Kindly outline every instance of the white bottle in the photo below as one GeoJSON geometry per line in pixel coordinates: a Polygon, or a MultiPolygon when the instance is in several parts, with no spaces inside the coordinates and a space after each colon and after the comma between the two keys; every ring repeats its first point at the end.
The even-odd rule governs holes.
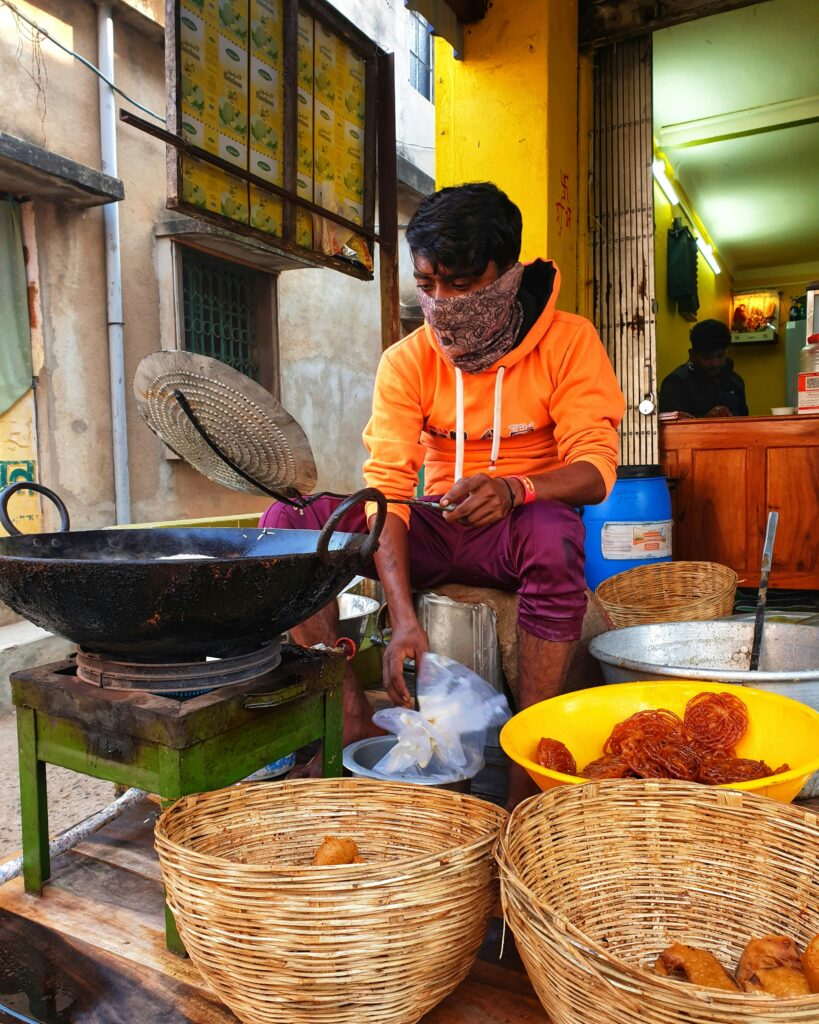
{"type": "Polygon", "coordinates": [[[819,413],[819,333],[808,336],[806,345],[799,352],[798,375],[798,413],[819,413]]]}

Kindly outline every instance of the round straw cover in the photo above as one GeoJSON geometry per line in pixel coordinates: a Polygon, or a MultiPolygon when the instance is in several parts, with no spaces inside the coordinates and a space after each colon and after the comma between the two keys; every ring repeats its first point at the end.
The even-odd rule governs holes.
{"type": "Polygon", "coordinates": [[[172,351],[153,353],[142,360],[134,377],[134,391],[140,413],[154,433],[179,456],[211,480],[232,489],[256,495],[266,494],[264,489],[290,496],[311,493],[317,481],[316,465],[307,437],[299,424],[278,401],[256,382],[219,360],[188,352],[172,351]],[[181,396],[212,443],[236,466],[261,486],[257,487],[239,474],[208,445],[184,410],[177,396],[181,396]]]}

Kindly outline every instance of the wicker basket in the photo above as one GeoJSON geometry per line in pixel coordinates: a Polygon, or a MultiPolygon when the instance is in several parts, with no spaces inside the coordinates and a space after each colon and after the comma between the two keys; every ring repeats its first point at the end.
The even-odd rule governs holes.
{"type": "Polygon", "coordinates": [[[420,786],[351,779],[248,784],[181,799],[161,815],[156,826],[156,841],[169,903],[188,953],[211,987],[241,1021],[262,1024],[414,1024],[468,975],[485,934],[498,893],[492,849],[507,812],[475,798],[420,786]],[[312,867],[309,861],[327,834],[354,837],[365,863],[347,866],[312,867]]]}
{"type": "Polygon", "coordinates": [[[710,562],[679,561],[647,564],[622,572],[600,583],[595,591],[614,628],[662,622],[717,619],[732,614],[738,580],[737,573],[725,566],[710,562]]]}
{"type": "Polygon", "coordinates": [[[535,989],[554,1024],[815,1024],[819,1019],[819,995],[776,999],[703,988],[652,974],[651,966],[661,950],[678,941],[712,951],[729,971],[734,969],[749,939],[773,932],[790,936],[802,947],[819,929],[819,817],[814,813],[746,793],[657,780],[619,780],[553,789],[518,806],[497,844],[504,910],[535,989]]]}

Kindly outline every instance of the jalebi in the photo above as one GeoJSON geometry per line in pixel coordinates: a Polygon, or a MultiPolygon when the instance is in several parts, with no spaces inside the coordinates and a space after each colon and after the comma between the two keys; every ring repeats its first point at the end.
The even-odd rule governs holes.
{"type": "Polygon", "coordinates": [[[650,738],[658,739],[677,735],[682,741],[684,737],[684,728],[682,720],[673,712],[665,709],[639,711],[614,727],[604,746],[604,754],[621,755],[625,745],[643,742],[650,738]]]}
{"type": "Polygon", "coordinates": [[[724,754],[735,747],[747,730],[748,722],[748,713],[745,704],[738,698],[732,694],[724,692],[719,693],[703,692],[692,698],[686,706],[684,717],[685,731],[689,739],[696,748],[707,752],[724,754]]]}
{"type": "Polygon", "coordinates": [[[577,774],[577,766],[574,758],[566,746],[560,741],[544,737],[539,742],[536,753],[536,760],[542,767],[565,774],[573,776],[577,774]]]}

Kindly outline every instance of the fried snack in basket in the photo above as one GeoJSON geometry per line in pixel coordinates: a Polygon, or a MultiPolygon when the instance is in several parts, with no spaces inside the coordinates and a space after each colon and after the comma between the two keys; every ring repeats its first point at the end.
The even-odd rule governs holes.
{"type": "Polygon", "coordinates": [[[617,779],[629,777],[632,773],[628,765],[622,757],[611,755],[605,755],[587,764],[580,774],[587,779],[617,779]]]}
{"type": "Polygon", "coordinates": [[[363,862],[360,856],[356,842],[352,838],[327,836],[315,853],[312,863],[315,866],[344,865],[363,862]]]}
{"type": "Polygon", "coordinates": [[[575,776],[577,775],[577,766],[574,758],[566,746],[558,740],[545,737],[539,741],[536,753],[536,761],[542,767],[565,774],[575,776]]]}
{"type": "Polygon", "coordinates": [[[713,753],[725,753],[733,749],[746,732],[748,725],[748,715],[747,708],[741,700],[732,694],[724,692],[718,693],[704,692],[694,696],[687,704],[684,715],[684,728],[690,742],[700,750],[713,753]]]}
{"type": "Polygon", "coordinates": [[[814,993],[819,993],[819,935],[816,935],[808,944],[801,958],[801,964],[811,990],[814,993]]]}
{"type": "Polygon", "coordinates": [[[742,990],[749,991],[763,991],[760,975],[777,968],[784,968],[801,972],[801,959],[797,948],[792,939],[783,935],[767,935],[748,942],[740,958],[736,973],[736,980],[742,990]]]}
{"type": "Polygon", "coordinates": [[[615,725],[603,748],[604,755],[623,755],[624,746],[636,747],[649,739],[661,739],[671,737],[678,737],[682,743],[685,738],[683,722],[674,712],[666,709],[656,709],[637,712],[622,722],[615,725]]]}
{"type": "Polygon", "coordinates": [[[674,944],[660,954],[654,966],[655,973],[663,976],[683,978],[690,983],[705,987],[736,991],[738,986],[719,962],[712,954],[704,950],[682,944],[674,944]]]}
{"type": "Polygon", "coordinates": [[[791,997],[811,994],[811,989],[805,974],[799,969],[784,967],[777,967],[769,969],[760,969],[758,973],[750,976],[743,984],[743,991],[775,997],[791,997]]]}

